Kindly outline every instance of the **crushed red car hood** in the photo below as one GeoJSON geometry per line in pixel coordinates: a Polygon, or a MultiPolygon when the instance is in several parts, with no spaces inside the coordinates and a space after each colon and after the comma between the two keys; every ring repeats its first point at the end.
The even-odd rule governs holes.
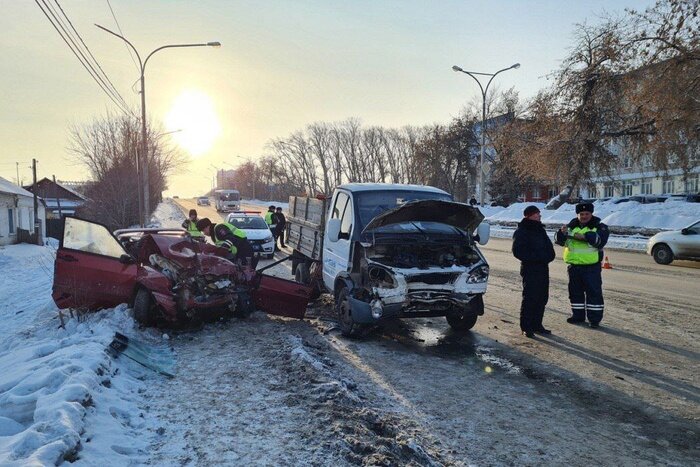
{"type": "Polygon", "coordinates": [[[139,261],[148,264],[150,254],[158,254],[167,258],[186,268],[197,267],[204,274],[220,275],[235,274],[238,270],[230,261],[214,255],[218,248],[212,245],[193,241],[188,238],[169,235],[159,235],[145,235],[139,255],[139,261]]]}

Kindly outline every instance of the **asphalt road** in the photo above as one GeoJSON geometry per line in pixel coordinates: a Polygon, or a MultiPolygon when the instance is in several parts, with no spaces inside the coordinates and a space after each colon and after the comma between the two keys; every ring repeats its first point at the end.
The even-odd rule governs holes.
{"type": "MultiPolygon", "coordinates": [[[[485,315],[479,319],[468,340],[455,339],[443,319],[413,320],[397,328],[390,326],[379,331],[377,339],[390,339],[431,351],[473,353],[475,344],[494,346],[498,355],[522,367],[527,367],[566,379],[579,377],[582,384],[598,390],[611,391],[644,403],[649,408],[696,421],[700,419],[700,305],[698,286],[700,282],[700,262],[677,261],[667,266],[658,265],[646,254],[614,250],[606,251],[613,269],[603,271],[604,296],[606,305],[604,317],[599,330],[567,324],[565,320],[570,314],[568,299],[566,266],[561,259],[561,248],[556,246],[557,258],[550,266],[550,297],[543,324],[554,332],[551,336],[528,339],[521,335],[519,328],[519,309],[522,289],[518,262],[510,252],[511,240],[493,238],[482,250],[491,268],[489,288],[485,298],[485,315]],[[451,344],[445,348],[447,338],[451,344]]],[[[179,203],[184,209],[197,208],[200,217],[220,218],[214,207],[197,206],[193,200],[179,199],[179,203]]],[[[243,209],[265,211],[262,207],[244,205],[243,209]]]]}

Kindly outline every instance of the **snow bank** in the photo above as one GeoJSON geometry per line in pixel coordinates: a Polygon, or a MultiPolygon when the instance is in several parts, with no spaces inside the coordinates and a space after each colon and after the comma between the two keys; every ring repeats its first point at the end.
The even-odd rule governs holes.
{"type": "Polygon", "coordinates": [[[242,200],[242,204],[243,203],[251,205],[264,207],[266,211],[269,206],[273,205],[276,207],[282,207],[284,211],[288,211],[289,203],[280,201],[267,201],[254,199],[254,200],[244,199],[246,200],[242,200]]]}
{"type": "Polygon", "coordinates": [[[168,198],[159,203],[153,213],[148,227],[173,228],[182,228],[182,223],[186,217],[181,207],[175,202],[172,199],[168,198]]]}
{"type": "MultiPolygon", "coordinates": [[[[594,203],[595,210],[594,214],[610,227],[621,227],[635,229],[676,230],[687,226],[700,219],[700,203],[678,202],[672,202],[643,204],[633,201],[616,204],[612,200],[594,203]]],[[[576,216],[574,204],[565,204],[556,210],[544,210],[545,203],[516,203],[506,208],[499,208],[485,207],[482,211],[490,223],[512,223],[521,221],[523,210],[530,205],[534,205],[540,208],[542,215],[542,223],[564,225],[576,216]]]]}
{"type": "Polygon", "coordinates": [[[22,244],[0,249],[0,343],[0,466],[55,465],[65,460],[82,462],[82,456],[93,460],[93,465],[103,464],[99,459],[122,465],[146,460],[148,437],[143,435],[148,427],[144,420],[127,416],[139,411],[134,395],[145,390],[145,383],[134,377],[145,372],[132,362],[112,359],[104,352],[116,330],[131,336],[139,333],[126,305],[80,318],[65,316],[65,328],[61,328],[56,307],[51,298],[53,267],[55,248],[22,244]]]}

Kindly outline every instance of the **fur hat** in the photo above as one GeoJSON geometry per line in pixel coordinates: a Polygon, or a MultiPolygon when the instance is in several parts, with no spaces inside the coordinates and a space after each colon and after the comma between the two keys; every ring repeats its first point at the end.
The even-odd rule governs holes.
{"type": "Polygon", "coordinates": [[[585,211],[592,213],[594,212],[594,207],[592,203],[580,203],[576,205],[575,210],[576,214],[585,211]]]}

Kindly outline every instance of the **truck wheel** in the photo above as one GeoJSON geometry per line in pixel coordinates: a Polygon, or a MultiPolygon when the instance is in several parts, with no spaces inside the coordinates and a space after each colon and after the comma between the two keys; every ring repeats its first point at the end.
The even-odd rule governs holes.
{"type": "Polygon", "coordinates": [[[336,298],[335,305],[338,318],[339,327],[343,336],[350,337],[357,336],[363,326],[353,321],[351,310],[351,305],[349,299],[349,292],[347,288],[343,287],[338,294],[336,298]]]}
{"type": "Polygon", "coordinates": [[[295,276],[295,281],[304,285],[308,285],[310,280],[310,273],[308,264],[305,262],[301,262],[303,263],[298,264],[296,269],[295,276]]]}
{"type": "Polygon", "coordinates": [[[135,320],[139,323],[145,326],[150,326],[156,323],[153,311],[154,306],[154,302],[149,291],[144,288],[139,288],[139,289],[134,300],[133,311],[135,320]]]}
{"type": "Polygon", "coordinates": [[[666,265],[670,264],[673,260],[673,253],[667,245],[663,244],[659,244],[654,247],[652,251],[653,259],[659,264],[666,265]]]}
{"type": "Polygon", "coordinates": [[[462,313],[450,315],[446,316],[447,321],[451,328],[455,331],[461,332],[471,330],[476,323],[479,316],[470,312],[462,312],[462,313]]]}

